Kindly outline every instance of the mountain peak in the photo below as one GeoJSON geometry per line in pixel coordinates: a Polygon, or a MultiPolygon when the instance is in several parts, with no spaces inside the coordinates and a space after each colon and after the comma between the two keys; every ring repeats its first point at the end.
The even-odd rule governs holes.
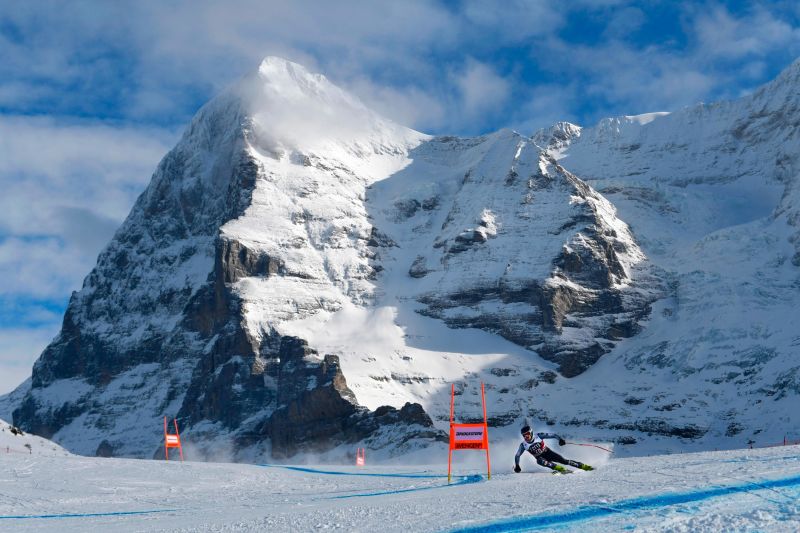
{"type": "Polygon", "coordinates": [[[574,139],[580,136],[582,128],[579,126],[566,121],[560,121],[547,128],[543,128],[534,133],[532,137],[534,143],[542,148],[549,148],[553,149],[562,147],[567,145],[574,139]]]}
{"type": "Polygon", "coordinates": [[[304,66],[276,56],[268,56],[262,60],[257,71],[257,82],[264,90],[273,92],[275,96],[279,95],[284,98],[315,98],[347,100],[350,105],[363,106],[359,101],[346,93],[330,82],[325,76],[309,72],[304,66]]]}
{"type": "Polygon", "coordinates": [[[246,114],[251,120],[252,131],[255,135],[250,141],[270,153],[283,153],[289,151],[318,151],[337,147],[358,145],[360,151],[379,151],[401,149],[417,143],[423,135],[384,118],[366,107],[358,98],[329,81],[325,76],[311,72],[301,65],[279,57],[269,56],[262,60],[256,72],[247,76],[233,89],[242,100],[246,114]]]}
{"type": "Polygon", "coordinates": [[[299,64],[278,56],[265,56],[260,65],[260,70],[278,69],[295,68],[307,73],[307,69],[299,64]]]}

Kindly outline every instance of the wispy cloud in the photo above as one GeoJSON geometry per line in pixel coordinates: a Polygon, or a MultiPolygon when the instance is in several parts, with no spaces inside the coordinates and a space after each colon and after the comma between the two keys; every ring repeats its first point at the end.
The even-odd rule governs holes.
{"type": "Polygon", "coordinates": [[[481,40],[473,45],[477,48],[496,48],[505,45],[529,44],[534,39],[554,35],[566,25],[570,9],[565,3],[542,0],[511,0],[504,2],[502,6],[478,0],[467,0],[461,3],[457,24],[468,33],[481,40]]]}
{"type": "Polygon", "coordinates": [[[479,117],[486,113],[496,112],[503,108],[511,95],[511,83],[505,78],[499,74],[490,66],[484,63],[469,59],[461,70],[452,74],[454,84],[457,89],[459,98],[458,104],[462,111],[463,120],[474,122],[479,117]]]}
{"type": "Polygon", "coordinates": [[[710,59],[726,59],[735,60],[765,54],[785,46],[797,48],[800,41],[800,30],[787,22],[776,17],[765,8],[757,5],[749,13],[737,16],[720,4],[709,10],[698,11],[691,27],[697,38],[698,56],[710,59]]]}
{"type": "Polygon", "coordinates": [[[69,230],[63,223],[71,214],[96,224],[82,229],[90,233],[98,227],[107,234],[109,223],[119,223],[127,214],[134,200],[148,182],[157,163],[177,138],[176,132],[153,127],[125,127],[89,122],[63,122],[48,117],[0,116],[0,186],[11,194],[0,195],[0,235],[27,237],[55,236],[70,243],[69,230]]]}
{"type": "Polygon", "coordinates": [[[123,128],[100,124],[65,123],[45,118],[0,116],[0,186],[5,192],[0,198],[0,294],[16,293],[60,297],[79,285],[82,278],[92,266],[98,253],[111,237],[148,181],[157,163],[175,140],[175,133],[154,128],[123,128]]]}
{"type": "MultiPolygon", "coordinates": [[[[75,112],[172,126],[184,123],[203,101],[254,67],[266,55],[280,55],[323,73],[380,109],[397,111],[392,117],[432,133],[479,133],[517,121],[518,104],[542,92],[540,88],[579,80],[589,89],[581,101],[570,102],[570,114],[588,119],[619,112],[627,101],[638,111],[650,101],[656,110],[737,94],[765,80],[799,53],[798,12],[785,3],[752,3],[734,8],[726,3],[643,3],[620,0],[564,3],[551,0],[513,0],[499,7],[474,0],[443,3],[433,1],[381,4],[350,1],[332,3],[316,0],[303,2],[242,0],[226,4],[205,0],[164,3],[80,3],[66,11],[38,2],[27,2],[0,15],[0,43],[5,52],[0,74],[0,106],[26,112],[75,112]],[[495,90],[510,93],[503,105],[476,107],[491,80],[495,90]],[[476,111],[468,121],[462,120],[464,108],[476,111]]],[[[529,121],[544,125],[545,117],[532,116],[529,121]]]]}
{"type": "Polygon", "coordinates": [[[30,364],[58,329],[61,321],[61,312],[71,291],[79,288],[83,279],[94,265],[97,255],[110,239],[147,183],[157,163],[176,139],[176,132],[152,127],[123,127],[87,121],[61,121],[48,118],[0,115],[0,187],[5,193],[0,196],[0,302],[4,310],[0,315],[0,371],[0,393],[22,380],[8,377],[21,375],[20,364],[30,373],[30,364]]]}
{"type": "Polygon", "coordinates": [[[443,127],[449,121],[447,104],[434,94],[421,87],[415,85],[396,87],[378,84],[369,77],[361,76],[349,81],[347,85],[348,90],[359,96],[366,106],[380,114],[400,124],[409,125],[427,124],[436,129],[443,127]]]}
{"type": "Polygon", "coordinates": [[[31,328],[0,328],[0,394],[11,391],[31,376],[31,369],[35,361],[57,332],[57,327],[51,325],[31,328]]]}

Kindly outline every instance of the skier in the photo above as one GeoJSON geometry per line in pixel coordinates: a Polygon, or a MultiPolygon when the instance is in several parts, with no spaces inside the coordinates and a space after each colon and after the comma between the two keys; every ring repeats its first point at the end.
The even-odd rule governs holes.
{"type": "Polygon", "coordinates": [[[514,472],[521,473],[520,458],[526,450],[535,457],[538,464],[545,467],[552,469],[554,474],[558,473],[561,474],[573,472],[556,463],[561,463],[587,471],[595,470],[591,466],[577,461],[565,459],[559,454],[547,448],[544,439],[557,439],[560,446],[566,445],[566,441],[556,434],[544,433],[539,433],[533,434],[530,426],[526,425],[521,428],[521,434],[524,440],[520,444],[515,457],[515,463],[514,472]]]}

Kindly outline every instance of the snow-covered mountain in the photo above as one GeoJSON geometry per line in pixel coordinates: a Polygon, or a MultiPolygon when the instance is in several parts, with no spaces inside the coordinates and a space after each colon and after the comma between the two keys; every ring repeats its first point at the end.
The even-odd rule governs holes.
{"type": "Polygon", "coordinates": [[[161,417],[175,415],[198,453],[248,460],[323,451],[358,442],[400,453],[443,439],[449,412],[449,382],[459,382],[457,413],[470,418],[478,414],[478,382],[486,380],[491,425],[506,427],[525,418],[629,445],[632,452],[662,449],[740,446],[750,437],[778,440],[798,425],[794,406],[800,385],[794,313],[800,296],[800,186],[796,170],[800,64],[792,65],[775,81],[741,100],[665,113],[608,119],[589,129],[562,122],[529,137],[507,130],[476,138],[431,137],[389,122],[325,79],[283,59],[268,58],[250,75],[203,107],[156,171],[151,182],[68,306],[62,330],[34,365],[32,380],[0,402],[14,409],[14,423],[81,453],[150,456],[160,451],[161,417]]]}

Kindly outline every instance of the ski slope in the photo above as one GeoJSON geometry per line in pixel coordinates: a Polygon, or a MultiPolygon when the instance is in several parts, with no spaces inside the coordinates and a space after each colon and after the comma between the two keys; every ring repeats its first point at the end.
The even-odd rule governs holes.
{"type": "Polygon", "coordinates": [[[0,419],[0,453],[4,455],[13,454],[17,455],[56,456],[71,456],[72,454],[52,441],[27,433],[23,433],[2,419],[0,419]]]}
{"type": "MultiPolygon", "coordinates": [[[[514,449],[507,449],[507,462],[496,465],[491,481],[480,475],[479,453],[457,454],[453,483],[447,485],[445,461],[434,466],[369,464],[365,467],[264,465],[159,461],[35,455],[0,454],[0,530],[15,531],[301,531],[324,530],[353,531],[646,531],[800,531],[800,447],[785,447],[630,458],[596,462],[599,467],[595,472],[555,476],[536,466],[530,457],[523,458],[523,474],[511,474],[514,449]]],[[[576,450],[568,446],[560,451],[573,457],[576,450]]]]}

